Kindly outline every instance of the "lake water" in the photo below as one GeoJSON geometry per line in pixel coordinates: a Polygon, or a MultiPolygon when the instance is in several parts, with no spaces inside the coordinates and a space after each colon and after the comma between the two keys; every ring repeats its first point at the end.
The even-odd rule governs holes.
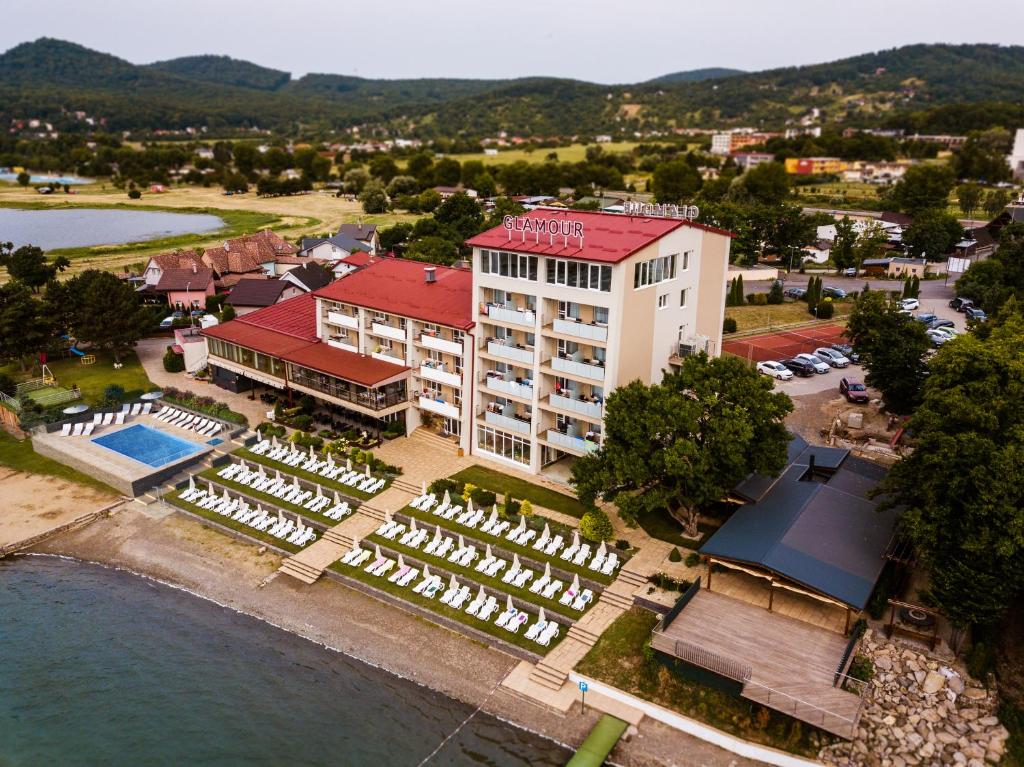
{"type": "MultiPolygon", "coordinates": [[[[30,174],[30,184],[56,184],[81,185],[91,183],[93,179],[69,175],[30,174]]],[[[16,182],[18,174],[11,172],[0,173],[0,181],[11,182],[16,182]]]]}
{"type": "Polygon", "coordinates": [[[15,246],[32,244],[47,250],[142,241],[176,235],[212,232],[224,226],[223,220],[215,215],[151,211],[81,208],[42,209],[28,210],[12,208],[0,208],[0,242],[13,242],[15,246]]]}
{"type": "MultiPolygon", "coordinates": [[[[348,767],[417,767],[471,712],[472,708],[263,623],[175,589],[132,574],[85,563],[49,557],[18,557],[0,561],[0,763],[7,767],[45,765],[227,765],[337,765],[348,767]]],[[[565,748],[479,713],[429,761],[428,765],[553,767],[564,765],[571,754],[565,748]]]]}

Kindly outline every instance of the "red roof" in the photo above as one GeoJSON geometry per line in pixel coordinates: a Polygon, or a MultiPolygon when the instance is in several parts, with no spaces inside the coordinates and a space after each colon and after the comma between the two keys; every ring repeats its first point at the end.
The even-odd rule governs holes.
{"type": "Polygon", "coordinates": [[[357,267],[362,267],[367,265],[373,260],[373,256],[363,251],[356,251],[346,257],[339,260],[342,262],[357,267]]]}
{"type": "Polygon", "coordinates": [[[688,226],[728,236],[733,236],[726,231],[681,219],[632,216],[622,214],[542,208],[531,210],[520,217],[527,219],[544,219],[583,224],[582,244],[579,237],[542,234],[520,231],[509,231],[503,226],[497,226],[468,240],[467,245],[478,247],[610,263],[617,263],[680,227],[688,226]]]}
{"type": "Polygon", "coordinates": [[[381,257],[370,260],[365,267],[349,274],[316,292],[316,296],[437,324],[464,329],[472,328],[472,273],[467,270],[435,265],[419,261],[386,257],[381,257]],[[436,282],[426,283],[425,268],[435,268],[436,282]]]}
{"type": "Polygon", "coordinates": [[[304,294],[228,322],[205,329],[202,335],[223,340],[365,386],[377,386],[402,377],[410,368],[330,346],[320,342],[316,332],[316,302],[312,294],[304,294]]]}
{"type": "Polygon", "coordinates": [[[213,271],[205,267],[197,268],[164,268],[161,273],[161,277],[153,289],[159,292],[194,290],[201,292],[206,291],[213,278],[213,271]]]}

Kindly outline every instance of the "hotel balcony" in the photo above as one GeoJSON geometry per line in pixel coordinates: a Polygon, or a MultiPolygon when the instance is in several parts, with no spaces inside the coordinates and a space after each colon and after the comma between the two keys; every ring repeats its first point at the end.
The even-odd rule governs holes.
{"type": "Polygon", "coordinates": [[[376,335],[394,340],[405,342],[407,339],[406,331],[405,329],[377,322],[371,322],[371,332],[376,335]]]}
{"type": "Polygon", "coordinates": [[[500,374],[486,374],[484,382],[486,390],[499,394],[512,396],[527,400],[532,400],[534,391],[532,381],[525,379],[520,382],[513,380],[507,380],[500,374]]]}
{"type": "Polygon", "coordinates": [[[462,374],[450,371],[444,366],[439,365],[430,361],[422,361],[418,371],[419,376],[424,379],[454,387],[462,388],[462,374]]]}
{"type": "Polygon", "coordinates": [[[405,366],[405,362],[404,358],[398,356],[392,352],[382,350],[371,354],[372,358],[387,362],[401,366],[405,366]]]}
{"type": "Polygon", "coordinates": [[[418,406],[422,409],[438,414],[447,418],[460,418],[460,408],[443,400],[438,400],[431,397],[420,395],[418,398],[418,406]]]}
{"type": "Polygon", "coordinates": [[[486,410],[483,415],[486,423],[500,429],[516,433],[526,436],[531,435],[531,420],[524,417],[511,416],[489,410],[486,410]]]}
{"type": "Polygon", "coordinates": [[[578,338],[589,341],[608,342],[608,327],[604,324],[588,323],[571,319],[555,318],[552,324],[552,331],[557,334],[578,338]]]}
{"type": "Polygon", "coordinates": [[[311,393],[317,396],[322,395],[345,404],[352,404],[357,410],[382,411],[408,403],[404,382],[391,384],[380,387],[366,387],[349,382],[294,365],[289,365],[288,381],[296,390],[311,393]]]}
{"type": "Polygon", "coordinates": [[[524,364],[532,367],[534,363],[534,357],[535,349],[532,347],[527,347],[511,346],[499,341],[489,340],[487,344],[486,350],[488,354],[501,358],[524,364]]]}
{"type": "Polygon", "coordinates": [[[584,454],[598,450],[599,444],[595,440],[578,437],[558,431],[557,429],[548,429],[545,434],[545,440],[556,447],[578,454],[584,454]]]}
{"type": "Polygon", "coordinates": [[[350,340],[345,340],[338,337],[328,337],[327,344],[332,347],[355,353],[358,353],[358,346],[350,340]]]}
{"type": "Polygon", "coordinates": [[[603,406],[599,403],[563,394],[551,393],[548,398],[548,403],[551,407],[564,411],[576,413],[587,418],[599,420],[603,418],[603,406]]]}
{"type": "Polygon", "coordinates": [[[416,340],[422,346],[429,349],[454,355],[463,355],[463,347],[461,343],[443,339],[437,336],[426,333],[422,333],[416,340]]]}
{"type": "Polygon", "coordinates": [[[536,321],[536,313],[530,310],[510,308],[495,304],[486,304],[486,316],[490,319],[501,322],[517,325],[523,327],[533,328],[536,321]]]}
{"type": "Polygon", "coordinates": [[[351,329],[358,330],[358,318],[354,316],[335,311],[327,311],[327,321],[334,325],[351,329]]]}
{"type": "Polygon", "coordinates": [[[553,356],[549,362],[551,369],[557,372],[598,381],[603,381],[605,377],[605,366],[597,364],[597,360],[579,361],[561,357],[553,356]]]}

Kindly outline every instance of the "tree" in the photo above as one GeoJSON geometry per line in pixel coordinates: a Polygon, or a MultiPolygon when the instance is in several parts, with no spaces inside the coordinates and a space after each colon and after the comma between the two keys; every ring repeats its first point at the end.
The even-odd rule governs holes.
{"type": "Polygon", "coordinates": [[[953,163],[957,176],[962,179],[978,179],[990,183],[1011,180],[1011,169],[1005,158],[1010,154],[1013,141],[1013,137],[1009,131],[1003,128],[995,128],[990,130],[971,133],[964,145],[953,157],[953,163]]]}
{"type": "Polygon", "coordinates": [[[921,164],[911,166],[892,188],[886,197],[886,201],[900,211],[914,215],[926,210],[938,208],[944,209],[947,205],[948,199],[956,180],[954,172],[948,165],[921,164]]]}
{"type": "Polygon", "coordinates": [[[872,291],[858,297],[848,323],[846,333],[858,353],[867,372],[866,383],[880,389],[885,407],[891,412],[909,414],[918,403],[926,372],[924,354],[931,347],[924,325],[907,315],[900,313],[898,307],[883,291],[872,291]]]}
{"type": "Polygon", "coordinates": [[[983,190],[981,186],[977,184],[961,184],[956,190],[959,207],[966,217],[971,218],[981,204],[983,195],[983,190]]]}
{"type": "Polygon", "coordinates": [[[236,318],[236,311],[233,305],[225,303],[222,308],[220,314],[220,322],[227,322],[236,318]]]}
{"type": "Polygon", "coordinates": [[[1005,189],[991,190],[985,198],[983,206],[986,213],[990,218],[994,218],[1000,214],[1006,208],[1010,201],[1010,195],[1005,189]]]}
{"type": "Polygon", "coordinates": [[[416,238],[409,244],[405,254],[407,258],[445,265],[452,265],[459,257],[459,245],[448,238],[432,235],[416,238]]]}
{"type": "Polygon", "coordinates": [[[582,502],[590,505],[598,498],[618,504],[621,518],[633,525],[642,515],[667,513],[682,524],[687,535],[696,535],[700,508],[721,498],[738,482],[752,472],[775,474],[785,465],[789,436],[783,419],[793,409],[788,395],[772,391],[772,382],[760,376],[741,359],[730,357],[710,359],[704,354],[685,358],[679,373],[668,373],[659,384],[646,385],[636,380],[610,393],[606,405],[604,437],[600,449],[577,460],[572,469],[572,481],[582,502]]]}
{"type": "Polygon", "coordinates": [[[831,250],[831,257],[838,272],[850,267],[856,266],[855,246],[859,237],[853,222],[845,215],[841,220],[836,223],[836,235],[831,250]]]}
{"type": "Polygon", "coordinates": [[[120,354],[124,349],[132,347],[143,335],[149,321],[149,314],[141,304],[138,295],[129,283],[122,281],[109,272],[92,269],[85,271],[68,281],[68,294],[72,302],[71,315],[71,329],[79,339],[90,342],[98,349],[109,349],[113,352],[115,361],[120,361],[120,354]]]}
{"type": "Polygon", "coordinates": [[[127,195],[129,199],[136,200],[140,199],[142,195],[141,190],[133,188],[128,191],[127,195]]]}
{"type": "Polygon", "coordinates": [[[493,176],[488,172],[484,172],[478,176],[474,185],[467,185],[469,188],[473,188],[477,191],[480,198],[487,198],[494,197],[497,192],[497,184],[493,176]]]}
{"type": "Polygon", "coordinates": [[[348,170],[344,175],[343,180],[343,184],[345,191],[357,195],[363,190],[370,179],[370,174],[364,167],[356,167],[348,170]]]}
{"type": "Polygon", "coordinates": [[[932,361],[921,403],[910,422],[917,448],[894,466],[882,485],[892,504],[907,507],[900,522],[928,567],[931,578],[930,593],[939,608],[958,628],[995,621],[1021,592],[1024,574],[1024,488],[1019,481],[1024,455],[1024,384],[1018,372],[1024,367],[1024,321],[1014,305],[984,339],[968,333],[942,348],[932,361]]]}
{"type": "Polygon", "coordinates": [[[16,179],[18,184],[23,187],[27,187],[31,181],[31,177],[30,174],[24,171],[20,171],[17,175],[16,179]]]}
{"type": "Polygon", "coordinates": [[[1019,305],[1024,303],[1024,225],[1014,224],[1004,228],[1000,234],[999,247],[993,255],[985,260],[972,263],[956,284],[957,295],[971,299],[984,310],[990,313],[996,312],[1008,298],[1014,297],[1019,305]]]}
{"type": "Polygon", "coordinates": [[[439,160],[434,164],[433,171],[433,180],[435,185],[448,186],[453,187],[458,185],[462,177],[462,168],[459,162],[451,158],[446,157],[439,160]]]}
{"type": "Polygon", "coordinates": [[[379,231],[379,240],[381,249],[385,252],[393,251],[407,240],[414,226],[408,223],[398,223],[393,226],[379,231]]]}
{"type": "Polygon", "coordinates": [[[695,168],[684,160],[673,160],[657,166],[653,172],[652,183],[652,190],[658,203],[680,203],[692,198],[700,188],[702,181],[700,174],[695,168]]]}
{"type": "Polygon", "coordinates": [[[579,525],[580,535],[585,539],[594,543],[610,540],[614,534],[614,527],[604,510],[594,508],[586,512],[581,519],[579,525]]]}
{"type": "Polygon", "coordinates": [[[854,253],[854,267],[859,270],[864,261],[881,257],[888,239],[888,235],[882,226],[876,222],[872,222],[863,230],[858,238],[854,253]]]}
{"type": "Polygon", "coordinates": [[[506,215],[519,216],[525,212],[523,205],[510,197],[498,197],[494,202],[492,210],[486,221],[485,228],[491,228],[502,225],[503,220],[506,215]]]}
{"type": "Polygon", "coordinates": [[[420,193],[418,200],[418,204],[421,211],[425,213],[433,212],[442,202],[442,198],[439,192],[432,189],[427,189],[420,193]]]}
{"type": "Polygon", "coordinates": [[[481,231],[484,219],[483,212],[477,201],[460,192],[450,196],[435,210],[434,217],[436,221],[451,228],[459,236],[461,242],[477,234],[481,231]]]}
{"type": "Polygon", "coordinates": [[[370,214],[382,213],[387,211],[389,202],[383,184],[380,180],[374,179],[367,183],[357,198],[362,204],[364,212],[370,214]]]}
{"type": "Polygon", "coordinates": [[[51,330],[45,318],[42,304],[24,283],[13,281],[0,286],[0,359],[18,361],[22,371],[26,370],[25,358],[44,349],[51,336],[51,330]]]}
{"type": "Polygon", "coordinates": [[[740,180],[741,187],[753,199],[766,205],[780,205],[790,195],[790,179],[783,164],[776,162],[761,163],[744,174],[740,180]]]}
{"type": "Polygon", "coordinates": [[[379,180],[385,184],[389,183],[391,179],[399,173],[398,167],[394,160],[389,156],[384,154],[379,154],[370,161],[369,168],[370,175],[379,180]]]}
{"type": "Polygon", "coordinates": [[[254,145],[250,143],[236,143],[232,148],[232,152],[236,169],[241,173],[247,175],[253,172],[260,160],[260,156],[258,151],[254,145]]]}
{"type": "Polygon", "coordinates": [[[784,294],[782,284],[780,280],[774,280],[767,295],[767,303],[773,305],[782,304],[784,301],[784,294]]]}
{"type": "Polygon", "coordinates": [[[14,250],[12,242],[0,243],[0,265],[6,268],[11,278],[19,281],[35,292],[54,279],[57,273],[62,272],[71,264],[67,258],[61,256],[56,258],[52,261],[48,261],[42,249],[31,245],[24,245],[14,250]]]}
{"type": "Polygon", "coordinates": [[[223,186],[226,191],[237,192],[247,192],[249,188],[248,179],[241,173],[231,173],[224,180],[223,186]]]}
{"type": "Polygon", "coordinates": [[[963,229],[956,217],[943,210],[924,210],[916,216],[911,225],[903,232],[902,239],[904,247],[911,256],[918,258],[924,257],[931,261],[940,261],[951,252],[954,245],[963,238],[963,229]]]}

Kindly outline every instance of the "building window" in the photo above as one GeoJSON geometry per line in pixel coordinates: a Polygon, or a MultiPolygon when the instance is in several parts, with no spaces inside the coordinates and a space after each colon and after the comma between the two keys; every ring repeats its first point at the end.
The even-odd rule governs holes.
{"type": "Polygon", "coordinates": [[[672,254],[637,263],[634,272],[634,288],[636,289],[664,282],[675,278],[676,270],[677,254],[672,254]]]}
{"type": "Polygon", "coordinates": [[[464,340],[464,333],[459,330],[452,330],[452,341],[457,344],[462,345],[464,340]]]}
{"type": "Polygon", "coordinates": [[[486,426],[478,426],[477,435],[477,445],[480,450],[485,451],[526,466],[530,465],[531,446],[530,441],[522,437],[502,432],[486,426]]]}
{"type": "Polygon", "coordinates": [[[611,292],[611,265],[606,265],[549,258],[546,262],[546,280],[548,284],[562,285],[581,289],[605,292],[611,292]]]}
{"type": "Polygon", "coordinates": [[[657,300],[657,307],[660,309],[666,308],[668,305],[668,293],[658,295],[657,300]]]}
{"type": "Polygon", "coordinates": [[[482,249],[480,253],[480,268],[483,273],[512,278],[533,281],[537,281],[537,257],[528,255],[482,249]]]}
{"type": "Polygon", "coordinates": [[[687,271],[689,268],[689,260],[691,251],[687,251],[682,254],[681,261],[681,271],[687,271]]]}
{"type": "Polygon", "coordinates": [[[680,307],[684,309],[687,305],[688,299],[688,288],[685,288],[680,291],[680,307]]]}

